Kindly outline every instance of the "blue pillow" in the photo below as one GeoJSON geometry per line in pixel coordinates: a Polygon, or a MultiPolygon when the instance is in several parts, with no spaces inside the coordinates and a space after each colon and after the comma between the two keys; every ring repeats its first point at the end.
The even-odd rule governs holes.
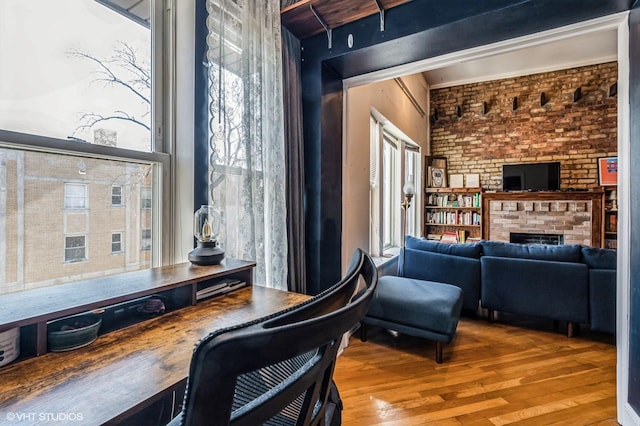
{"type": "Polygon", "coordinates": [[[431,252],[471,258],[480,258],[482,252],[480,244],[476,243],[469,243],[453,244],[445,243],[407,236],[405,238],[405,248],[431,252]]]}
{"type": "Polygon", "coordinates": [[[580,263],[581,259],[581,246],[576,244],[570,245],[555,245],[533,244],[522,244],[493,241],[481,241],[483,255],[488,256],[498,257],[521,258],[537,260],[543,260],[580,263]]]}
{"type": "Polygon", "coordinates": [[[592,247],[582,247],[582,254],[583,262],[591,269],[606,269],[615,270],[617,265],[617,253],[615,250],[592,247]]]}

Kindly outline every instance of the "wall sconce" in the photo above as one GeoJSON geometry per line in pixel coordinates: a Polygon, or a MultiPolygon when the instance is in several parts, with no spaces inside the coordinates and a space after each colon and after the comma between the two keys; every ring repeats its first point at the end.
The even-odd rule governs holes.
{"type": "Polygon", "coordinates": [[[407,212],[411,204],[412,199],[415,194],[415,188],[414,184],[412,180],[412,175],[407,180],[403,188],[404,195],[404,199],[401,204],[403,211],[404,224],[403,228],[402,247],[403,249],[405,246],[405,237],[407,233],[408,226],[407,225],[407,212]]]}
{"type": "Polygon", "coordinates": [[[190,262],[196,265],[212,265],[219,264],[224,258],[224,251],[218,245],[217,239],[220,232],[220,215],[212,205],[203,205],[194,213],[194,236],[197,241],[197,247],[187,255],[190,262]]]}

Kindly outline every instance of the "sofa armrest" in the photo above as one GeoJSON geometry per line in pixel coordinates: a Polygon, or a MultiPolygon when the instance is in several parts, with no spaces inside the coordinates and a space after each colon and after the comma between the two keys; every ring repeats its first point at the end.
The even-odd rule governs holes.
{"type": "Polygon", "coordinates": [[[480,263],[479,259],[419,250],[405,249],[400,255],[400,271],[403,271],[402,276],[409,278],[455,285],[463,290],[463,309],[477,311],[480,297],[480,263]]]}
{"type": "Polygon", "coordinates": [[[616,333],[616,299],[617,293],[616,271],[608,269],[589,269],[589,294],[590,326],[592,330],[600,331],[610,333],[616,333]]]}
{"type": "Polygon", "coordinates": [[[397,276],[398,274],[399,254],[394,256],[376,264],[377,273],[379,278],[385,276],[397,276]]]}
{"type": "Polygon", "coordinates": [[[486,256],[481,257],[481,271],[482,279],[481,299],[483,307],[516,314],[527,315],[579,323],[589,323],[588,278],[588,267],[584,264],[578,263],[486,256]]]}

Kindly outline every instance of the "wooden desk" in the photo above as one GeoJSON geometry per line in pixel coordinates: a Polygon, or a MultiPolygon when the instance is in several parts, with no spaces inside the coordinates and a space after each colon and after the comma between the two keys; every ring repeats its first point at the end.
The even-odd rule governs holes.
{"type": "MultiPolygon", "coordinates": [[[[141,410],[182,386],[188,375],[190,361],[194,345],[211,331],[261,317],[300,303],[309,297],[304,295],[259,287],[246,287],[222,296],[213,298],[101,336],[89,346],[69,352],[51,353],[25,360],[0,368],[0,424],[18,425],[23,424],[114,424],[141,410]],[[52,416],[66,417],[71,421],[51,421],[52,416]]],[[[177,395],[179,401],[183,396],[177,395]]]]}

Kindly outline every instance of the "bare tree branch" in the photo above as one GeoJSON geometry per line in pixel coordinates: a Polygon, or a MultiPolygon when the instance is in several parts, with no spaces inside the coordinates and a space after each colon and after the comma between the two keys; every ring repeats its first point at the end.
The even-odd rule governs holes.
{"type": "Polygon", "coordinates": [[[141,101],[146,108],[146,112],[140,117],[136,117],[124,111],[117,111],[107,114],[102,114],[94,112],[83,112],[79,120],[81,124],[75,129],[74,134],[82,130],[90,129],[98,123],[115,120],[130,122],[142,127],[151,132],[150,125],[141,119],[150,115],[151,101],[150,97],[151,89],[151,82],[150,65],[140,62],[134,49],[124,42],[120,42],[120,47],[115,50],[113,56],[108,59],[102,59],[80,50],[74,49],[68,53],[72,56],[91,61],[99,67],[96,73],[99,77],[91,82],[102,82],[105,87],[112,86],[118,86],[126,89],[141,101]]]}

